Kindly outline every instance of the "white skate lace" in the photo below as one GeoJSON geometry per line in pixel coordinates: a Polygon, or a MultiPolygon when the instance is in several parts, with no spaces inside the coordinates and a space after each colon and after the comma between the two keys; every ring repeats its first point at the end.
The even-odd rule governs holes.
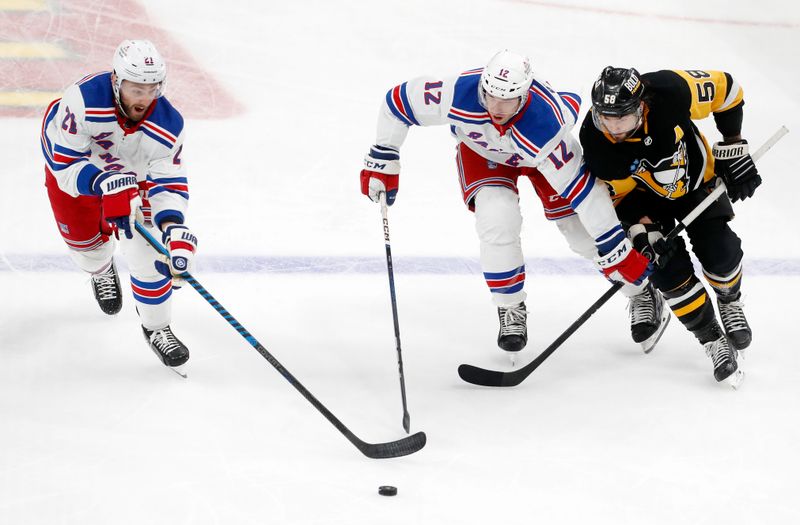
{"type": "Polygon", "coordinates": [[[733,360],[731,351],[726,338],[724,336],[716,340],[704,344],[706,353],[711,358],[715,370],[725,363],[733,360]]]}
{"type": "Polygon", "coordinates": [[[151,343],[155,345],[163,354],[168,355],[173,351],[179,348],[178,342],[171,330],[168,327],[160,330],[154,331],[150,338],[151,343]]]}
{"type": "Polygon", "coordinates": [[[503,336],[508,335],[524,335],[525,331],[525,323],[527,312],[525,308],[520,305],[508,307],[500,307],[501,317],[500,315],[501,333],[503,336]]]}
{"type": "Polygon", "coordinates": [[[629,309],[631,320],[631,325],[644,324],[655,324],[655,310],[653,298],[650,289],[645,289],[645,291],[629,299],[629,309]]]}
{"type": "Polygon", "coordinates": [[[105,272],[92,275],[92,280],[100,300],[112,300],[117,298],[117,289],[115,275],[113,267],[109,267],[109,269],[105,272]]]}
{"type": "Polygon", "coordinates": [[[740,330],[746,330],[749,328],[743,312],[743,307],[744,305],[742,301],[737,301],[727,302],[719,301],[718,304],[721,318],[724,326],[727,332],[732,332],[740,330]]]}

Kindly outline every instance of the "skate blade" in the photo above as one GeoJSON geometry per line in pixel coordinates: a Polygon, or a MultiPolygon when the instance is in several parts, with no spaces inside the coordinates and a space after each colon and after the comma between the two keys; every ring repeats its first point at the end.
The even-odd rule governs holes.
{"type": "Polygon", "coordinates": [[[738,390],[739,387],[743,384],[745,376],[744,372],[740,369],[737,369],[735,372],[725,379],[723,381],[733,388],[734,390],[738,390]]]}
{"type": "Polygon", "coordinates": [[[645,354],[649,354],[655,347],[660,340],[664,333],[671,319],[668,309],[665,316],[662,316],[662,320],[658,330],[649,338],[641,343],[642,349],[645,354]]]}
{"type": "Polygon", "coordinates": [[[517,353],[509,353],[508,355],[511,366],[514,367],[516,366],[517,358],[517,353]]]}
{"type": "Polygon", "coordinates": [[[185,365],[179,365],[181,366],[170,367],[166,367],[170,370],[178,375],[184,379],[187,379],[188,377],[187,373],[185,371],[185,365]]]}

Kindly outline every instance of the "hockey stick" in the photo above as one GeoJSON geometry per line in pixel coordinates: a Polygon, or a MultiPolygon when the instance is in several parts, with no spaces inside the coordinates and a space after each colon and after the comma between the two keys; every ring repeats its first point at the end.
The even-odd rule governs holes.
{"type": "MultiPolygon", "coordinates": [[[[250,344],[296,389],[363,454],[370,458],[378,459],[398,457],[415,453],[424,447],[426,443],[426,436],[423,431],[396,441],[380,443],[367,443],[360,439],[351,431],[318,400],[262,345],[191,275],[187,272],[179,276],[187,282],[250,344]]],[[[137,221],[135,225],[136,229],[154,249],[163,255],[168,256],[168,250],[159,242],[137,221]]]]}
{"type": "MultiPolygon", "coordinates": [[[[485,369],[471,365],[463,364],[459,366],[458,373],[462,380],[476,385],[501,387],[516,386],[523,381],[537,368],[568,338],[614,295],[623,287],[622,283],[615,283],[598,299],[549,346],[539,356],[523,367],[509,372],[505,372],[485,369]]],[[[727,190],[721,178],[717,187],[680,222],[672,229],[666,237],[667,243],[676,237],[727,190]]],[[[753,161],[757,160],[788,132],[787,127],[783,126],[752,155],[753,161]]]]}
{"type": "Polygon", "coordinates": [[[380,199],[385,245],[388,275],[396,345],[403,414],[402,425],[407,434],[410,432],[410,417],[407,406],[406,393],[401,347],[397,303],[393,272],[393,265],[391,251],[388,218],[388,207],[386,203],[386,196],[385,192],[380,192],[380,199]]]}

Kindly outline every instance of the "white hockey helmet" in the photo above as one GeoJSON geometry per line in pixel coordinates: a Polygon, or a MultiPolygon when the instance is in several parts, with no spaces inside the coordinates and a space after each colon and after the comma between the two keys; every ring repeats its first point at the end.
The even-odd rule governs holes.
{"type": "Polygon", "coordinates": [[[507,50],[499,51],[488,63],[481,74],[479,90],[479,99],[485,107],[485,94],[501,99],[512,99],[520,97],[520,108],[524,105],[528,92],[533,80],[533,72],[528,58],[517,53],[507,50]]]}
{"type": "Polygon", "coordinates": [[[112,83],[116,102],[121,108],[120,99],[120,88],[123,80],[145,84],[159,84],[157,97],[163,96],[165,90],[166,76],[166,65],[161,55],[152,43],[147,40],[125,40],[117,48],[112,61],[112,67],[117,79],[112,83]]]}

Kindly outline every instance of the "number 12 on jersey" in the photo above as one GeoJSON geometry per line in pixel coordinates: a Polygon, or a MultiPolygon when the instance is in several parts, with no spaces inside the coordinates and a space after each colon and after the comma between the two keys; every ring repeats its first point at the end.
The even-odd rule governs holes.
{"type": "Polygon", "coordinates": [[[574,157],[574,153],[567,150],[567,147],[564,141],[561,141],[553,150],[547,157],[553,164],[558,171],[560,169],[574,157]],[[559,159],[555,154],[560,150],[559,159]]]}

